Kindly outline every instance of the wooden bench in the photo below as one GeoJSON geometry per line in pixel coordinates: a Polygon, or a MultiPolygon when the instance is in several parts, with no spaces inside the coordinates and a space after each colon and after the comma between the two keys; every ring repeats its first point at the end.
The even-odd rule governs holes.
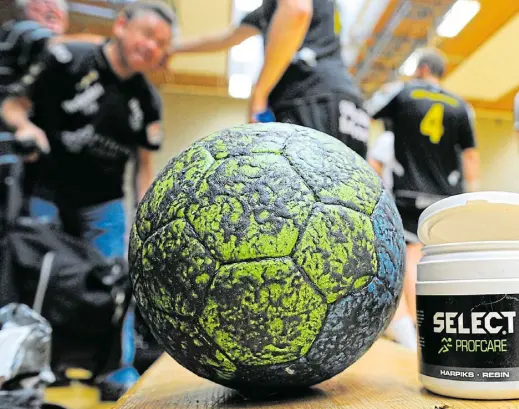
{"type": "Polygon", "coordinates": [[[418,381],[418,364],[416,354],[388,340],[380,339],[361,359],[345,371],[332,379],[315,386],[304,396],[259,402],[245,400],[234,391],[198,377],[185,369],[168,356],[164,355],[147,371],[136,385],[116,403],[114,409],[215,409],[222,408],[242,409],[270,408],[285,409],[326,409],[345,408],[358,409],[362,408],[379,409],[519,409],[519,400],[509,401],[479,401],[457,400],[435,395],[426,391],[418,381]]]}

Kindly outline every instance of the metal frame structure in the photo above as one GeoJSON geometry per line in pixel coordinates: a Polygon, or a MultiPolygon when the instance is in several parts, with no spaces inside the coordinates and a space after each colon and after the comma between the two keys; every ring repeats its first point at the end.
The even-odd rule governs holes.
{"type": "Polygon", "coordinates": [[[373,34],[374,45],[370,47],[366,43],[353,70],[357,79],[366,95],[369,96],[384,84],[400,77],[398,70],[411,54],[418,48],[428,45],[435,36],[436,30],[443,18],[457,0],[399,0],[398,4],[380,32],[373,34]]]}

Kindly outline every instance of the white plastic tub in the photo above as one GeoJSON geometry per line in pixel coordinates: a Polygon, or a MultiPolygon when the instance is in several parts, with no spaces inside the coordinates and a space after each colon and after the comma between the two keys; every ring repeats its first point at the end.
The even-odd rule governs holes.
{"type": "Polygon", "coordinates": [[[417,317],[419,337],[420,379],[423,385],[432,392],[453,397],[475,399],[519,399],[519,195],[499,192],[481,192],[456,196],[437,202],[424,211],[419,221],[419,235],[424,245],[424,256],[418,266],[417,293],[417,317]]]}

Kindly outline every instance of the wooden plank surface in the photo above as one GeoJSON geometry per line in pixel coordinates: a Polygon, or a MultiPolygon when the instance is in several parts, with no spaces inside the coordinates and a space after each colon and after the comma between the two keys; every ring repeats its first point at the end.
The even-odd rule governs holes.
{"type": "Polygon", "coordinates": [[[339,408],[358,409],[362,408],[377,409],[519,409],[519,400],[509,401],[475,401],[451,399],[432,394],[423,389],[418,380],[417,355],[392,342],[381,339],[355,364],[339,375],[310,389],[304,396],[267,400],[262,402],[245,400],[236,392],[200,378],[183,368],[168,356],[164,356],[154,364],[133,389],[120,399],[114,409],[215,409],[219,408],[234,409],[246,408],[251,409],[334,409],[339,408]]]}

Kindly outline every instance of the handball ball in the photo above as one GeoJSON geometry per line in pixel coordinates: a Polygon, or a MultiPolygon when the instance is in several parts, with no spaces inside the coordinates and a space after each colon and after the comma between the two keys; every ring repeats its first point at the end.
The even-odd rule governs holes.
{"type": "Polygon", "coordinates": [[[197,375],[238,390],[269,390],[307,387],[330,378],[343,371],[366,352],[386,327],[394,314],[402,290],[405,247],[402,224],[393,200],[367,162],[335,138],[311,129],[289,124],[271,123],[246,125],[226,129],[203,138],[172,159],[159,174],[139,205],[130,240],[130,273],[136,300],[146,322],[161,345],[177,362],[197,375]]]}

